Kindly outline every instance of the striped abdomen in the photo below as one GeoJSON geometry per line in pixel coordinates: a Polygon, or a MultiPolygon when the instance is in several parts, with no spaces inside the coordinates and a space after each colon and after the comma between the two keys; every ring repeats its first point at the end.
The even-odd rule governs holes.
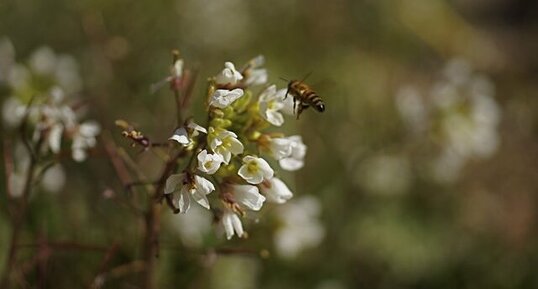
{"type": "Polygon", "coordinates": [[[302,102],[311,106],[315,108],[317,111],[322,112],[325,110],[325,106],[323,101],[320,96],[315,93],[315,92],[311,90],[308,90],[303,93],[302,100],[302,102]]]}

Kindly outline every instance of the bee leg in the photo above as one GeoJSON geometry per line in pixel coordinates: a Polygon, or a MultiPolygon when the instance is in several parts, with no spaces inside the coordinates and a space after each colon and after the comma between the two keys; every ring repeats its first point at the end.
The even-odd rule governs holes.
{"type": "Polygon", "coordinates": [[[296,113],[297,112],[296,108],[297,106],[297,102],[299,102],[295,99],[294,98],[293,105],[293,112],[296,113]]]}
{"type": "Polygon", "coordinates": [[[309,105],[301,103],[298,109],[297,115],[296,119],[298,120],[301,113],[309,107],[309,105]]]}

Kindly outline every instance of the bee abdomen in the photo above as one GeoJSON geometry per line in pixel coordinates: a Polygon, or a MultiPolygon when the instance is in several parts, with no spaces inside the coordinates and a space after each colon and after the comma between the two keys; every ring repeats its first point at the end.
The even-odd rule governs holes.
{"type": "Polygon", "coordinates": [[[325,107],[323,101],[320,96],[319,96],[313,91],[307,91],[309,92],[305,93],[305,98],[304,96],[305,102],[306,102],[315,108],[317,111],[322,112],[324,111],[325,107]]]}

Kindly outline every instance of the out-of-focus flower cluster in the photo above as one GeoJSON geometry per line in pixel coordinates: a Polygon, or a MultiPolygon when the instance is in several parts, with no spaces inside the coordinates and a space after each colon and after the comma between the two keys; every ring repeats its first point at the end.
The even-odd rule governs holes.
{"type": "MultiPolygon", "coordinates": [[[[285,123],[284,115],[293,115],[292,101],[291,97],[285,99],[285,89],[279,89],[274,85],[264,86],[257,95],[252,91],[255,86],[265,85],[268,79],[267,70],[263,67],[264,59],[261,55],[250,61],[239,70],[230,62],[226,62],[222,71],[210,79],[207,97],[207,124],[203,125],[196,124],[190,117],[181,128],[176,129],[170,140],[189,152],[190,162],[177,173],[171,175],[167,178],[164,194],[172,197],[173,203],[181,213],[188,213],[193,201],[202,207],[212,211],[229,240],[234,236],[247,237],[242,220],[249,212],[260,211],[265,203],[284,204],[294,195],[278,174],[276,166],[288,171],[294,171],[303,167],[307,148],[299,135],[287,136],[273,129],[285,123]]],[[[182,75],[182,71],[175,71],[174,75],[182,75]]],[[[295,223],[291,218],[287,223],[295,223]]]]}
{"type": "Polygon", "coordinates": [[[474,72],[469,63],[462,59],[452,59],[446,65],[439,80],[428,91],[424,92],[414,87],[406,87],[401,89],[396,98],[396,104],[401,116],[415,137],[423,136],[434,140],[437,147],[438,154],[434,159],[432,165],[432,171],[436,179],[443,182],[451,182],[458,178],[461,170],[467,161],[472,158],[483,159],[491,156],[498,149],[499,141],[498,125],[500,121],[501,112],[499,106],[494,98],[495,88],[492,82],[484,75],[474,72]]]}
{"type": "MultiPolygon", "coordinates": [[[[88,150],[96,145],[96,137],[100,131],[100,126],[94,121],[81,121],[83,114],[81,102],[74,97],[80,92],[82,85],[77,64],[73,57],[66,55],[57,55],[48,47],[40,47],[32,53],[26,63],[17,63],[15,59],[15,50],[12,43],[5,38],[0,41],[0,85],[7,96],[2,105],[2,116],[5,127],[16,133],[16,128],[23,126],[30,131],[31,136],[21,136],[32,147],[38,151],[32,153],[40,155],[41,159],[47,159],[50,163],[46,165],[42,184],[57,191],[61,188],[65,178],[62,168],[59,164],[50,165],[57,162],[60,154],[65,151],[69,151],[72,158],[78,162],[86,160],[88,150]],[[49,178],[57,178],[56,182],[49,178]]],[[[19,149],[13,149],[19,152],[13,154],[14,170],[9,181],[12,194],[16,196],[22,191],[22,182],[27,174],[30,152],[19,149]]]]}

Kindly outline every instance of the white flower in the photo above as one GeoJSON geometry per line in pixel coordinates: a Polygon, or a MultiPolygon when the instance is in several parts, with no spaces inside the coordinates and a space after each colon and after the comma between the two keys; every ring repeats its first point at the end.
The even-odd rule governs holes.
{"type": "Polygon", "coordinates": [[[179,233],[181,239],[184,244],[193,247],[197,247],[203,245],[204,237],[211,231],[213,215],[210,211],[204,209],[199,206],[194,206],[189,209],[189,213],[171,218],[173,229],[179,233]]]}
{"type": "Polygon", "coordinates": [[[226,234],[226,237],[229,241],[235,234],[239,237],[243,237],[244,233],[244,232],[241,221],[239,217],[239,216],[230,209],[226,209],[223,214],[221,221],[221,223],[224,229],[226,234]]]}
{"type": "Polygon", "coordinates": [[[56,63],[57,59],[55,54],[50,47],[43,46],[45,47],[41,47],[34,51],[30,57],[29,64],[32,70],[39,74],[46,75],[51,74],[55,71],[56,63]]]}
{"type": "Polygon", "coordinates": [[[277,91],[275,85],[270,85],[267,89],[263,91],[259,98],[259,102],[260,112],[261,116],[270,123],[276,126],[281,126],[284,122],[284,117],[280,111],[285,107],[284,98],[287,89],[282,89],[277,91]]]}
{"type": "Polygon", "coordinates": [[[303,197],[286,204],[278,208],[278,212],[277,216],[280,218],[282,226],[278,228],[274,235],[275,247],[278,254],[284,257],[292,258],[299,254],[303,250],[316,247],[322,240],[325,234],[325,229],[319,221],[318,217],[320,213],[320,205],[318,200],[312,197],[303,197]]]}
{"type": "Polygon", "coordinates": [[[298,170],[304,166],[304,158],[306,154],[307,147],[302,141],[301,135],[289,136],[288,139],[292,142],[291,145],[292,150],[290,155],[284,158],[279,161],[280,166],[285,170],[292,171],[298,170]]]}
{"type": "Polygon", "coordinates": [[[274,173],[273,169],[269,165],[266,161],[262,158],[251,156],[245,156],[243,159],[243,164],[238,171],[238,175],[245,179],[248,183],[253,184],[259,184],[264,180],[272,178],[274,173]]]}
{"type": "Polygon", "coordinates": [[[197,157],[198,163],[198,169],[203,172],[209,174],[213,174],[219,169],[221,164],[223,160],[222,156],[218,154],[210,154],[205,150],[204,150],[199,153],[197,157]]]}
{"type": "Polygon", "coordinates": [[[270,138],[269,142],[268,147],[270,153],[276,160],[280,160],[282,159],[290,156],[292,152],[292,147],[294,143],[291,139],[282,137],[283,138],[270,138]]]}
{"type": "Polygon", "coordinates": [[[239,98],[243,96],[244,92],[243,89],[238,88],[231,90],[221,89],[217,89],[213,94],[210,101],[210,106],[212,106],[220,108],[224,108],[231,104],[239,98]]]}
{"type": "Polygon", "coordinates": [[[237,135],[230,131],[223,129],[218,129],[216,130],[211,127],[210,126],[209,131],[208,139],[209,145],[212,151],[222,156],[224,163],[228,164],[231,158],[232,154],[235,155],[243,153],[244,148],[243,144],[237,139],[237,135]]]}
{"type": "Polygon", "coordinates": [[[247,86],[260,85],[266,83],[268,78],[268,74],[266,69],[260,67],[264,64],[265,60],[263,55],[259,55],[248,62],[245,70],[244,68],[245,74],[245,81],[244,81],[247,86]]]}
{"type": "Polygon", "coordinates": [[[60,151],[63,131],[63,125],[60,123],[55,123],[50,129],[47,136],[47,141],[51,151],[56,154],[60,151]]]}
{"type": "Polygon", "coordinates": [[[233,192],[234,197],[234,201],[238,203],[243,205],[249,209],[255,211],[259,211],[266,199],[264,196],[259,193],[259,189],[255,186],[249,185],[231,185],[231,189],[233,192]]]}
{"type": "Polygon", "coordinates": [[[3,104],[2,110],[2,114],[4,122],[8,127],[15,127],[19,125],[24,117],[26,108],[21,101],[17,98],[12,96],[5,100],[3,104]]]}
{"type": "Polygon", "coordinates": [[[9,74],[7,78],[7,82],[10,86],[12,88],[16,91],[19,90],[24,89],[29,85],[31,77],[30,71],[24,66],[19,64],[15,64],[9,72],[9,74]]]}
{"type": "Polygon", "coordinates": [[[209,202],[206,196],[216,189],[214,185],[208,180],[197,175],[190,179],[185,173],[170,175],[166,182],[164,193],[167,194],[173,194],[174,201],[178,203],[177,204],[181,213],[186,213],[190,206],[190,199],[191,197],[199,204],[207,209],[210,208],[209,202]]]}
{"type": "Polygon", "coordinates": [[[72,154],[73,160],[80,162],[85,160],[87,156],[86,150],[95,146],[96,144],[96,137],[100,131],[100,127],[97,123],[92,121],[88,121],[83,123],[79,125],[77,130],[73,133],[72,154]]]}
{"type": "Polygon", "coordinates": [[[268,202],[274,202],[272,203],[282,204],[293,197],[293,193],[289,189],[283,181],[278,178],[274,177],[263,182],[259,186],[261,191],[266,197],[268,202]]]}
{"type": "Polygon", "coordinates": [[[66,176],[65,171],[60,164],[56,164],[51,167],[47,169],[43,175],[41,182],[43,189],[51,193],[57,193],[64,187],[66,180],[66,176]]]}
{"type": "Polygon", "coordinates": [[[220,74],[216,76],[215,80],[217,84],[226,85],[234,85],[238,83],[241,79],[242,81],[243,77],[240,72],[236,70],[234,64],[230,62],[225,62],[225,67],[220,74]]]}
{"type": "Polygon", "coordinates": [[[179,143],[184,146],[189,146],[192,142],[192,138],[198,136],[200,132],[205,133],[207,133],[207,130],[203,127],[190,120],[186,127],[181,127],[175,130],[174,134],[167,140],[173,140],[179,143]]]}

